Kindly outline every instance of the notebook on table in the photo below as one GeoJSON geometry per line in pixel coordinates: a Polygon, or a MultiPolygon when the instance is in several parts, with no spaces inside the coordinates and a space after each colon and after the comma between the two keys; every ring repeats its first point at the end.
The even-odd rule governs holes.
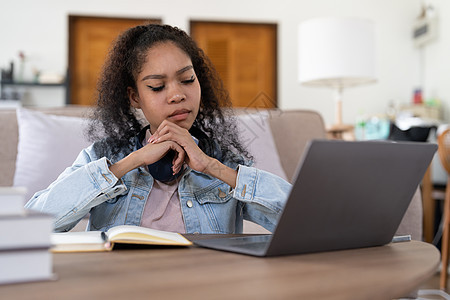
{"type": "Polygon", "coordinates": [[[314,140],[309,143],[299,164],[290,194],[275,230],[271,235],[219,238],[194,241],[197,246],[258,256],[275,256],[368,247],[385,245],[391,242],[418,186],[437,149],[437,144],[410,142],[374,141],[362,141],[354,142],[331,140],[314,140]]]}

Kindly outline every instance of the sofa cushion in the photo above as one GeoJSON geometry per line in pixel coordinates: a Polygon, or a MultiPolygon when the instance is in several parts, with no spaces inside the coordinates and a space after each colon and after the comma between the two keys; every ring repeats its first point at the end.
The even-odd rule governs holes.
{"type": "Polygon", "coordinates": [[[302,156],[308,142],[313,139],[326,139],[326,134],[325,127],[321,115],[314,111],[300,110],[291,110],[289,111],[275,111],[270,113],[269,121],[276,147],[278,151],[282,167],[285,172],[287,177],[290,182],[294,181],[294,176],[298,166],[299,161],[302,156]]]}
{"type": "Polygon", "coordinates": [[[56,179],[59,174],[67,167],[71,165],[81,150],[90,144],[83,135],[83,127],[86,119],[75,117],[49,115],[39,112],[26,109],[17,109],[17,117],[19,136],[15,173],[13,186],[24,186],[28,189],[27,198],[31,198],[34,193],[45,188],[56,179]]]}

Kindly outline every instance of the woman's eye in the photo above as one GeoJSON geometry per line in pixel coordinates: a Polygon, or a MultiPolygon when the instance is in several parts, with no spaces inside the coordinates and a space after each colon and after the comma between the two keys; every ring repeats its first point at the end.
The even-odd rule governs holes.
{"type": "Polygon", "coordinates": [[[148,85],[148,86],[152,91],[157,92],[161,91],[164,87],[164,85],[163,85],[156,87],[155,87],[148,85]]]}
{"type": "Polygon", "coordinates": [[[181,81],[181,83],[185,84],[189,84],[194,82],[195,81],[195,77],[193,74],[192,77],[189,79],[181,81]]]}

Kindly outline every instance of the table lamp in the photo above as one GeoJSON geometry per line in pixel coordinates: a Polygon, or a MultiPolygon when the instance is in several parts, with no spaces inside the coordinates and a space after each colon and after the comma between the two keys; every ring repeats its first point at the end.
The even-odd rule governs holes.
{"type": "Polygon", "coordinates": [[[329,130],[334,136],[341,136],[344,131],[351,130],[354,126],[342,124],[342,94],[344,88],[375,82],[375,50],[374,23],[365,19],[333,17],[329,18],[319,18],[307,20],[299,25],[299,82],[305,86],[328,87],[335,90],[335,123],[329,130]]]}

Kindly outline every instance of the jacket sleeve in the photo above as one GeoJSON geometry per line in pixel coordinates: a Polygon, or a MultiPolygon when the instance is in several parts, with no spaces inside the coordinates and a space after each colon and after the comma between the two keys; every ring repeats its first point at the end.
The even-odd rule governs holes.
{"type": "Polygon", "coordinates": [[[292,187],[290,183],[279,177],[271,173],[252,167],[239,165],[236,186],[233,192],[233,197],[245,203],[244,208],[244,219],[254,222],[262,226],[272,232],[275,228],[279,217],[284,207],[292,187]]]}
{"type": "Polygon", "coordinates": [[[80,153],[72,166],[68,168],[46,189],[38,192],[26,203],[25,208],[47,213],[53,215],[55,219],[55,231],[69,231],[89,212],[91,208],[117,196],[126,193],[126,187],[109,169],[110,162],[104,157],[97,159],[91,146],[80,153]]]}

